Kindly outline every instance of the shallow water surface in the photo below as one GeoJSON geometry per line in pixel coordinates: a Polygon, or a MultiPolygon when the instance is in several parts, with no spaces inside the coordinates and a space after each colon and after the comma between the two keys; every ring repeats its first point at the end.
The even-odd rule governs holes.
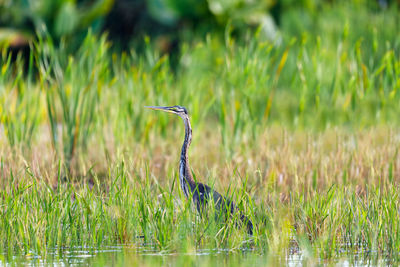
{"type": "Polygon", "coordinates": [[[65,250],[61,253],[57,252],[50,252],[44,257],[36,256],[32,254],[15,256],[0,255],[0,266],[46,266],[50,265],[55,266],[80,266],[84,265],[103,266],[285,266],[321,265],[344,266],[366,266],[378,264],[370,261],[359,260],[351,261],[343,259],[332,260],[328,262],[309,258],[300,253],[291,254],[287,256],[277,255],[263,255],[250,251],[210,250],[198,250],[191,253],[164,253],[147,248],[143,248],[118,246],[112,246],[101,249],[79,248],[65,250]]]}
{"type": "MultiPolygon", "coordinates": [[[[33,266],[51,265],[56,266],[75,266],[82,265],[105,266],[202,266],[262,266],[273,265],[269,257],[249,251],[210,250],[198,250],[191,253],[165,253],[145,248],[137,248],[116,246],[99,249],[73,249],[67,250],[61,253],[55,252],[49,253],[44,257],[36,256],[32,254],[15,256],[0,255],[0,266],[18,265],[33,266]]],[[[282,264],[287,263],[294,266],[301,262],[300,258],[296,259],[294,258],[281,262],[282,258],[273,262],[282,264]]]]}

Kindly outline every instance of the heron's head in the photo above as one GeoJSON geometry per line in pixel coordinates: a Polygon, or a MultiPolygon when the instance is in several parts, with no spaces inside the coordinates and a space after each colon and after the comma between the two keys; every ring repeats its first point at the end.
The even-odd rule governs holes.
{"type": "Polygon", "coordinates": [[[160,110],[165,112],[172,113],[176,114],[183,118],[188,116],[188,113],[185,107],[179,106],[161,107],[163,106],[146,106],[144,107],[149,108],[155,110],[160,110]]]}

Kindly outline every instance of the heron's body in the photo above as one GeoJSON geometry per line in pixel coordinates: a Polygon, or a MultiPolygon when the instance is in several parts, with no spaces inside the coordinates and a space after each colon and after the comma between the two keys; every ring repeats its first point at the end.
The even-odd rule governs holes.
{"type": "MultiPolygon", "coordinates": [[[[195,181],[190,170],[188,156],[188,149],[191,143],[192,137],[192,129],[187,111],[184,107],[178,106],[171,107],[147,107],[150,108],[177,114],[182,118],[185,126],[185,136],[181,152],[179,168],[179,179],[181,188],[186,198],[191,197],[201,215],[203,211],[206,207],[209,200],[213,199],[215,204],[216,210],[228,212],[231,214],[235,213],[236,208],[235,204],[230,200],[224,197],[219,193],[206,185],[195,181]]],[[[240,218],[242,222],[246,224],[249,235],[252,234],[253,230],[252,222],[245,216],[241,214],[240,218]]]]}

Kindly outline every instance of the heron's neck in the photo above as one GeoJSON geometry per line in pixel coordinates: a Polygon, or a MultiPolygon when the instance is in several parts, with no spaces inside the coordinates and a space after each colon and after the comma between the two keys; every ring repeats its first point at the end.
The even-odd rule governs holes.
{"type": "Polygon", "coordinates": [[[191,143],[192,137],[192,131],[189,119],[188,117],[184,117],[183,119],[185,127],[185,137],[181,152],[180,164],[179,169],[179,175],[181,187],[186,197],[190,196],[189,195],[189,192],[195,187],[195,183],[192,175],[190,170],[188,156],[188,149],[191,143]]]}

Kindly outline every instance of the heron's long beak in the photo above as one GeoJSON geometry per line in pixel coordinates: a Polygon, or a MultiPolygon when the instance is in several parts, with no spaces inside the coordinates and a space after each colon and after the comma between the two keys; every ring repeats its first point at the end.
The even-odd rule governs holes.
{"type": "Polygon", "coordinates": [[[171,113],[176,113],[175,111],[171,109],[171,107],[154,106],[153,106],[145,106],[145,108],[147,108],[155,110],[159,110],[171,113]]]}

